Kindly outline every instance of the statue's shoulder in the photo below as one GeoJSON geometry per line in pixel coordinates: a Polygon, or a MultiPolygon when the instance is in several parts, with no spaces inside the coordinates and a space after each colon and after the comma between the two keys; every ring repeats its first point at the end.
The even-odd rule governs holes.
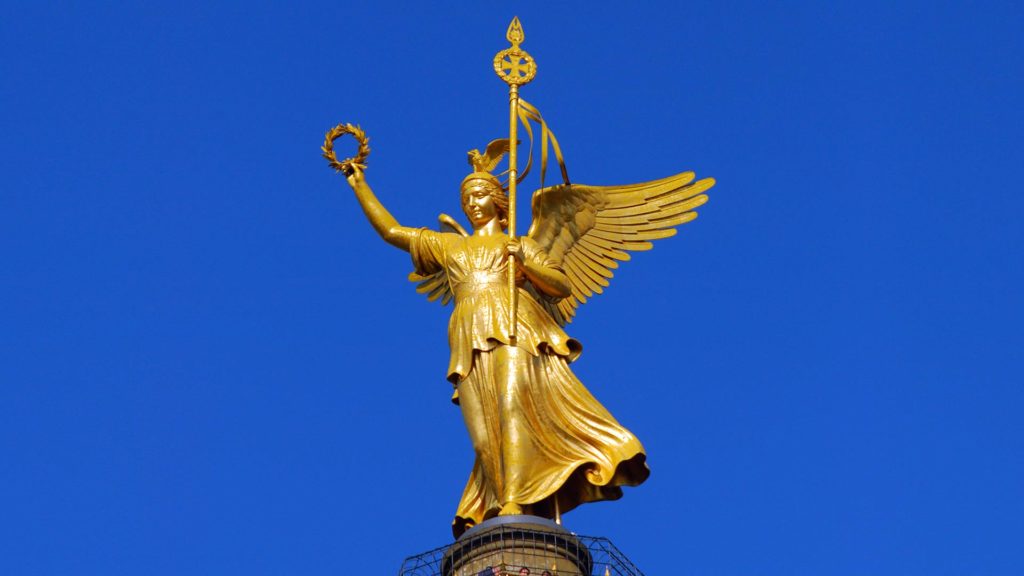
{"type": "Polygon", "coordinates": [[[518,239],[525,248],[535,250],[542,250],[542,247],[536,240],[529,236],[522,236],[518,238],[518,239]]]}
{"type": "Polygon", "coordinates": [[[546,254],[544,247],[536,240],[528,236],[524,236],[519,238],[524,249],[524,253],[528,256],[533,256],[539,254],[546,254]]]}
{"type": "Polygon", "coordinates": [[[429,238],[433,240],[445,242],[456,242],[465,238],[459,233],[442,230],[443,231],[432,230],[426,227],[422,227],[417,229],[417,233],[423,238],[429,238]]]}

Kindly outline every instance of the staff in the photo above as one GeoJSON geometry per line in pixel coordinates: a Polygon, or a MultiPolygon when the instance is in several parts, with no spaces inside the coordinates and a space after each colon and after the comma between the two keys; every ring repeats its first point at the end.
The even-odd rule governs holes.
{"type": "MultiPolygon", "coordinates": [[[[509,85],[510,113],[509,177],[508,186],[509,201],[508,222],[508,235],[510,240],[516,240],[516,189],[518,176],[517,167],[517,131],[519,116],[519,86],[529,83],[536,75],[536,65],[532,57],[519,47],[525,37],[518,17],[514,17],[507,30],[506,38],[511,44],[510,48],[501,51],[494,57],[494,69],[498,76],[509,85]]],[[[516,286],[516,269],[515,256],[510,253],[508,265],[508,286],[510,293],[510,344],[514,346],[516,342],[518,297],[516,286]]]]}

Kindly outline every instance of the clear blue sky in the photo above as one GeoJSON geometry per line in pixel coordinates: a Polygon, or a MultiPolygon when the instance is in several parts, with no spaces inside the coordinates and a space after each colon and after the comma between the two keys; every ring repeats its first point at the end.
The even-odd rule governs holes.
{"type": "Polygon", "coordinates": [[[3,3],[0,19],[0,574],[392,574],[406,556],[443,544],[473,456],[458,410],[448,403],[446,310],[423,300],[405,280],[411,262],[374,236],[342,178],[328,169],[318,150],[324,130],[340,121],[359,122],[373,138],[368,179],[402,223],[433,227],[438,212],[459,213],[457,187],[468,168],[464,154],[507,131],[506,90],[490,68],[511,16],[519,14],[540,73],[523,95],[542,110],[561,140],[573,180],[600,185],[647,180],[690,169],[719,180],[699,219],[621,269],[608,293],[585,306],[569,332],[585,344],[576,374],[647,447],[653,476],[618,502],[587,506],[565,517],[573,531],[608,536],[648,574],[1018,575],[1024,573],[1024,374],[1022,228],[1024,10],[1019,3],[871,2],[457,3],[441,6],[358,3],[3,3]]]}

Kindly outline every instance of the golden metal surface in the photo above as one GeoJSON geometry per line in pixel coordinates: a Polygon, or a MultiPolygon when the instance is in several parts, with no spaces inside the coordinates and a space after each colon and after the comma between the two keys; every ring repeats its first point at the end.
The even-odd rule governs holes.
{"type": "Polygon", "coordinates": [[[321,148],[322,154],[332,168],[347,175],[351,174],[355,168],[366,170],[366,164],[370,151],[366,134],[357,126],[342,123],[327,131],[324,143],[321,148]],[[357,156],[338,161],[333,147],[334,141],[345,134],[351,134],[358,142],[359,146],[357,156]]]}
{"type": "MultiPolygon", "coordinates": [[[[506,37],[512,45],[509,49],[500,51],[495,57],[494,62],[495,70],[499,77],[509,85],[510,115],[509,179],[508,184],[509,207],[508,212],[508,236],[510,241],[516,240],[517,160],[519,109],[519,101],[518,88],[532,80],[536,72],[536,67],[532,57],[518,47],[525,37],[518,17],[514,17],[508,28],[506,37]]],[[[507,280],[510,302],[509,311],[510,345],[515,346],[517,342],[517,321],[518,299],[516,287],[516,269],[515,256],[509,253],[507,280]]]]}
{"type": "Polygon", "coordinates": [[[455,534],[494,515],[527,513],[556,519],[582,503],[621,497],[621,486],[641,484],[649,474],[642,444],[591,395],[569,368],[583,348],[563,330],[583,303],[607,287],[615,269],[634,251],[651,249],[651,241],[675,235],[675,228],[694,219],[714,179],[695,180],[692,171],[649,182],[617,186],[595,186],[570,183],[559,143],[537,109],[519,98],[519,87],[533,79],[537,66],[519,46],[525,36],[517,18],[506,33],[512,46],[495,56],[495,69],[510,89],[510,139],[492,141],[482,153],[475,149],[468,154],[474,171],[461,182],[461,205],[472,226],[472,234],[442,213],[440,232],[400,225],[379,201],[364,178],[365,156],[338,164],[329,143],[342,133],[353,133],[365,144],[365,135],[351,131],[351,125],[330,132],[323,152],[337,169],[341,166],[370,224],[385,241],[410,253],[415,271],[408,276],[429,299],[454,304],[448,332],[451,351],[448,373],[477,457],[452,524],[455,534]],[[515,235],[515,186],[530,171],[534,134],[530,122],[541,125],[541,187],[532,196],[532,223],[526,236],[515,235]],[[530,156],[522,173],[518,171],[516,147],[519,122],[530,137],[530,156]],[[562,184],[543,187],[549,143],[561,168],[562,184]],[[491,173],[507,152],[509,164],[507,185],[491,173]]]}

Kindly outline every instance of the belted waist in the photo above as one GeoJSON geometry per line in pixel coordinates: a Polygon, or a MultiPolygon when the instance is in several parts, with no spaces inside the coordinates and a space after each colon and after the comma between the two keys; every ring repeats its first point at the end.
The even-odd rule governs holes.
{"type": "Polygon", "coordinates": [[[452,288],[457,296],[469,295],[465,292],[473,292],[479,290],[482,285],[489,285],[504,286],[507,282],[508,278],[506,273],[497,273],[493,271],[479,271],[468,274],[462,281],[452,283],[452,288]]]}

